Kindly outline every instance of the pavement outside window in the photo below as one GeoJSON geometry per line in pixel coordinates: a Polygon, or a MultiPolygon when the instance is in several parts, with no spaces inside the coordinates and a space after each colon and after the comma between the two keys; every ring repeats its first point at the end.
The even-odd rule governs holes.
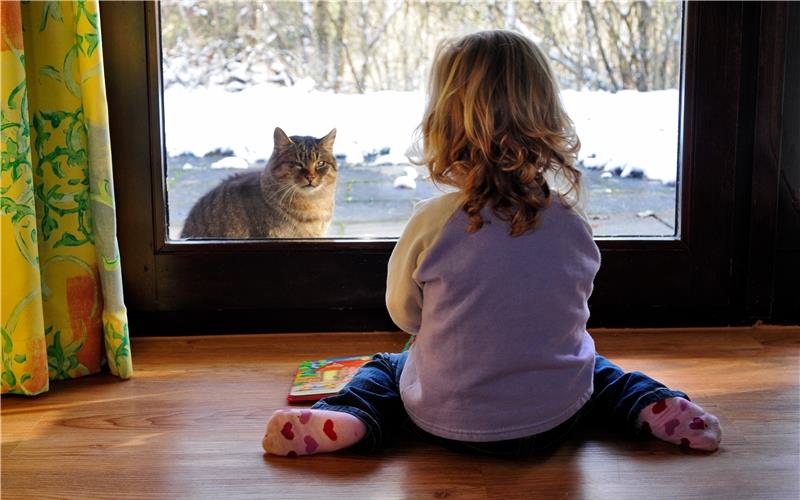
{"type": "MultiPolygon", "coordinates": [[[[441,192],[428,180],[423,167],[414,167],[408,164],[381,164],[379,158],[372,164],[353,164],[341,162],[337,185],[336,204],[333,221],[326,237],[332,238],[358,238],[399,237],[416,202],[436,195],[441,192]],[[413,181],[414,187],[395,187],[395,179],[408,176],[407,168],[414,168],[420,174],[413,181]]],[[[585,205],[595,236],[629,237],[656,236],[670,237],[676,235],[675,226],[676,186],[641,177],[623,177],[599,170],[584,169],[585,205]]],[[[248,169],[212,168],[224,156],[218,155],[195,156],[181,155],[168,158],[167,177],[170,239],[178,239],[185,219],[196,200],[224,179],[237,172],[264,169],[265,162],[260,161],[248,165],[248,169]]]]}

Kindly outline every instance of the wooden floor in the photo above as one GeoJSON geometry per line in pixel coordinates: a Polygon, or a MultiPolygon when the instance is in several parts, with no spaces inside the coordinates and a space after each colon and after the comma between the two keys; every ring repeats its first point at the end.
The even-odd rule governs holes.
{"type": "Polygon", "coordinates": [[[800,497],[800,329],[755,328],[751,329],[660,331],[593,331],[599,350],[627,370],[642,370],[672,387],[686,390],[694,400],[720,417],[724,430],[721,450],[712,454],[688,451],[655,440],[639,441],[608,433],[582,433],[572,438],[551,455],[524,461],[508,461],[460,455],[419,442],[406,441],[374,457],[343,454],[290,459],[263,456],[260,445],[266,416],[284,404],[286,390],[298,362],[304,359],[400,350],[406,338],[397,333],[160,338],[134,338],[132,343],[135,377],[123,383],[105,374],[53,385],[50,392],[37,398],[2,397],[2,498],[11,498],[309,498],[314,499],[415,498],[670,498],[767,498],[796,499],[800,497]]]}

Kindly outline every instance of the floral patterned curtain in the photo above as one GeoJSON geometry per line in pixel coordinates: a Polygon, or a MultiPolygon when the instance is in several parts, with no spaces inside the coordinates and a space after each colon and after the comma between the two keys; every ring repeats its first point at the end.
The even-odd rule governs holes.
{"type": "Polygon", "coordinates": [[[116,240],[116,227],[98,1],[91,0],[71,2],[0,1],[2,93],[2,172],[0,188],[0,263],[2,294],[0,322],[2,329],[2,392],[33,395],[49,390],[49,380],[68,379],[99,372],[105,363],[113,374],[126,379],[132,375],[126,310],[123,301],[119,252],[116,240]]]}

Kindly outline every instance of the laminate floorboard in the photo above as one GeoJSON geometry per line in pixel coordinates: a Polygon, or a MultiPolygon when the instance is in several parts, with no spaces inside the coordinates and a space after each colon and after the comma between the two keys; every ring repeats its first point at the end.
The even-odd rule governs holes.
{"type": "Polygon", "coordinates": [[[407,337],[398,333],[346,333],[132,338],[134,378],[122,382],[107,374],[51,384],[50,392],[35,398],[8,396],[2,397],[2,498],[186,498],[345,499],[443,498],[508,499],[523,498],[674,499],[800,498],[800,328],[760,328],[592,331],[599,351],[627,370],[640,370],[674,388],[686,391],[695,401],[720,417],[724,429],[721,449],[713,453],[693,452],[655,440],[642,440],[603,430],[579,431],[550,455],[515,461],[461,455],[402,435],[396,444],[374,457],[348,453],[290,459],[264,456],[260,444],[266,418],[284,403],[289,383],[300,360],[400,350],[407,337]]]}

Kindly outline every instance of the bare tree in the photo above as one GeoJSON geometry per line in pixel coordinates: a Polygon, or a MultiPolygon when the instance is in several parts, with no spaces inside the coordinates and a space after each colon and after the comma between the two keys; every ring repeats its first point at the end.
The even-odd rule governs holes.
{"type": "Polygon", "coordinates": [[[167,84],[194,85],[223,84],[236,91],[241,85],[269,81],[290,86],[302,78],[311,78],[318,88],[340,92],[364,92],[385,89],[411,90],[421,87],[438,40],[476,29],[504,28],[517,31],[533,39],[549,57],[562,88],[616,91],[624,89],[651,90],[676,87],[679,82],[682,5],[677,2],[629,1],[534,2],[510,0],[442,2],[433,0],[308,0],[252,2],[223,2],[212,0],[164,0],[161,4],[164,79],[167,84]]]}

